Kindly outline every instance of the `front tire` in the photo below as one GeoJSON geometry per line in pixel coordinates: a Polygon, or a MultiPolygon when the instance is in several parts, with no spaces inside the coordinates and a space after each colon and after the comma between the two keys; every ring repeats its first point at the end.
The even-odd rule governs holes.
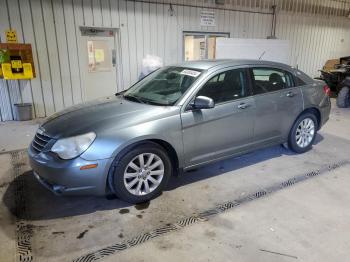
{"type": "Polygon", "coordinates": [[[316,137],[317,132],[318,128],[318,123],[317,119],[315,115],[311,113],[305,113],[298,117],[298,118],[293,125],[289,135],[288,143],[288,147],[293,151],[297,153],[303,153],[311,149],[313,143],[316,137]]]}
{"type": "Polygon", "coordinates": [[[157,144],[153,143],[145,143],[132,148],[121,156],[117,156],[111,168],[108,180],[109,185],[112,191],[116,194],[118,198],[130,203],[140,203],[148,201],[158,196],[163,190],[167,184],[172,172],[172,167],[171,162],[167,154],[163,148],[157,144]]]}

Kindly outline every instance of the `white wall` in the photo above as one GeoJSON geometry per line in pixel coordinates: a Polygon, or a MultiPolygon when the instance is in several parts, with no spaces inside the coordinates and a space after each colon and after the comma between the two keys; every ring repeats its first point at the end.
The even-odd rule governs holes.
{"type": "MultiPolygon", "coordinates": [[[[37,77],[31,81],[8,81],[0,80],[0,121],[13,119],[13,104],[19,102],[33,102],[36,117],[44,117],[64,108],[82,101],[82,83],[79,56],[79,26],[113,27],[119,30],[121,61],[122,88],[126,88],[137,79],[140,72],[141,59],[148,53],[163,57],[165,64],[181,62],[183,54],[182,31],[196,31],[229,32],[231,37],[248,38],[265,38],[270,35],[271,19],[269,7],[271,0],[249,0],[247,6],[238,6],[244,2],[234,0],[219,9],[211,9],[212,5],[207,0],[187,1],[183,0],[173,1],[174,16],[169,15],[169,4],[135,2],[122,0],[0,0],[0,39],[5,40],[4,31],[9,28],[16,29],[19,37],[19,42],[32,43],[37,77]],[[200,27],[200,10],[214,10],[216,15],[216,27],[200,27]],[[263,12],[267,14],[241,12],[236,9],[263,12]],[[191,7],[185,7],[176,3],[194,5],[191,7]]],[[[302,9],[306,5],[301,5],[301,9],[289,7],[291,1],[281,1],[281,8],[278,13],[276,33],[277,38],[291,40],[291,62],[313,76],[317,75],[317,71],[327,59],[344,55],[350,55],[350,19],[339,16],[340,12],[326,15],[328,9],[319,9],[324,15],[318,14],[317,7],[310,15],[302,9]]],[[[328,1],[312,0],[313,3],[328,1]]]]}
{"type": "Polygon", "coordinates": [[[258,59],[277,62],[286,64],[290,64],[290,48],[288,40],[272,39],[259,39],[237,38],[222,38],[216,40],[216,58],[218,59],[222,58],[223,59],[231,58],[229,59],[252,59],[256,60],[258,59]]]}

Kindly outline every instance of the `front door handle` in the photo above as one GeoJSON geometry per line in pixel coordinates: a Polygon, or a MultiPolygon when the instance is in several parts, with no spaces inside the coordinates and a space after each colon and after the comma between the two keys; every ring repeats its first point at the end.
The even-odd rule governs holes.
{"type": "Polygon", "coordinates": [[[238,106],[239,109],[247,109],[245,108],[249,107],[249,105],[245,103],[240,103],[238,106]]]}
{"type": "Polygon", "coordinates": [[[291,92],[287,92],[286,95],[288,97],[294,97],[295,95],[295,93],[294,93],[290,91],[291,92]]]}

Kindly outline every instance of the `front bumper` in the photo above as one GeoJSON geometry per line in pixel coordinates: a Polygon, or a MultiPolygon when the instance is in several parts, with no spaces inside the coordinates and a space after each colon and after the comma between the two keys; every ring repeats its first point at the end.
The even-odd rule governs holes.
{"type": "Polygon", "coordinates": [[[58,158],[55,154],[48,152],[36,154],[29,146],[28,152],[30,165],[32,167],[34,175],[39,182],[48,189],[58,195],[106,195],[106,184],[109,168],[113,160],[112,158],[93,161],[87,161],[80,157],[70,160],[63,160],[58,158]],[[91,164],[97,164],[96,168],[80,170],[80,167],[91,164]]]}

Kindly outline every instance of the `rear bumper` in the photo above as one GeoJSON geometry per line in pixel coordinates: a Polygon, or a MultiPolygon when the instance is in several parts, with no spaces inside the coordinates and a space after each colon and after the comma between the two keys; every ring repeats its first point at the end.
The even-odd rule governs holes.
{"type": "Polygon", "coordinates": [[[321,104],[320,110],[321,116],[321,122],[319,126],[319,130],[329,119],[331,108],[331,101],[328,95],[325,102],[321,104]]]}
{"type": "Polygon", "coordinates": [[[42,153],[36,154],[30,147],[28,151],[30,166],[32,167],[35,178],[46,188],[58,195],[106,195],[106,184],[109,168],[112,162],[112,159],[105,159],[93,161],[88,161],[79,157],[71,160],[63,160],[50,153],[42,153]],[[97,164],[97,167],[92,169],[80,170],[81,166],[89,165],[90,164],[97,164]]]}

